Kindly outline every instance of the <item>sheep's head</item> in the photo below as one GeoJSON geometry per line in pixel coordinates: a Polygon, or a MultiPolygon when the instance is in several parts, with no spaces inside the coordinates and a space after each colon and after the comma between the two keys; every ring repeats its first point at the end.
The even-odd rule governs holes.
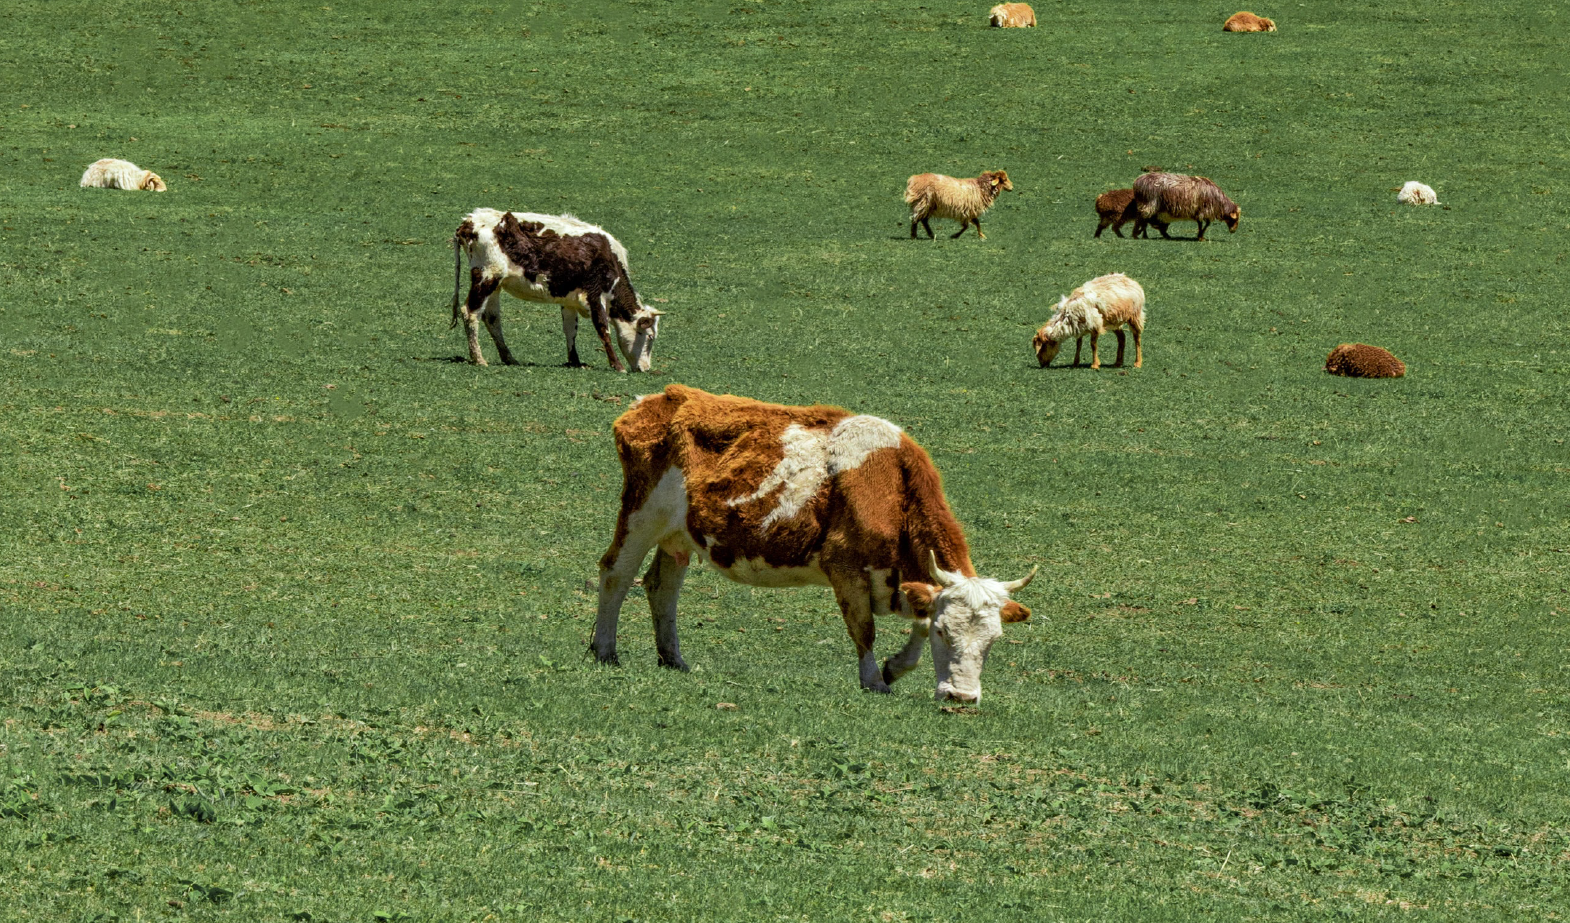
{"type": "Polygon", "coordinates": [[[999,191],[1011,191],[1014,189],[1006,171],[991,171],[983,174],[983,178],[987,181],[987,184],[995,193],[999,191]]]}
{"type": "Polygon", "coordinates": [[[1229,233],[1235,233],[1240,219],[1241,211],[1240,207],[1234,205],[1230,211],[1223,215],[1223,219],[1227,225],[1229,233]]]}
{"type": "Polygon", "coordinates": [[[1059,352],[1061,346],[1060,342],[1051,338],[1047,332],[1047,328],[1044,327],[1035,334],[1033,341],[1033,346],[1041,367],[1047,367],[1059,352]]]}
{"type": "Polygon", "coordinates": [[[163,180],[155,173],[148,171],[140,184],[139,189],[161,192],[166,191],[167,187],[163,180]]]}

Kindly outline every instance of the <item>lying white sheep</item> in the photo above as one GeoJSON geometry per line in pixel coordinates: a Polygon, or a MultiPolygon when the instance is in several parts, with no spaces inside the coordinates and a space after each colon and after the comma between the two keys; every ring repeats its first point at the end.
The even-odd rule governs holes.
{"type": "Polygon", "coordinates": [[[1416,181],[1410,181],[1405,183],[1398,194],[1398,202],[1411,205],[1438,205],[1436,192],[1429,186],[1416,181]]]}
{"type": "Polygon", "coordinates": [[[1061,299],[1056,313],[1035,335],[1033,342],[1041,367],[1049,365],[1067,339],[1076,338],[1075,366],[1079,365],[1082,340],[1087,334],[1091,337],[1092,369],[1100,369],[1098,343],[1101,333],[1114,331],[1119,342],[1115,365],[1122,366],[1124,359],[1125,336],[1121,328],[1126,325],[1132,330],[1136,352],[1135,368],[1142,367],[1142,330],[1145,323],[1145,293],[1139,283],[1123,274],[1115,273],[1092,279],[1061,299]]]}
{"type": "Polygon", "coordinates": [[[128,161],[106,157],[91,164],[81,177],[80,186],[84,188],[109,188],[113,189],[166,191],[167,186],[157,174],[140,168],[128,161]]]}

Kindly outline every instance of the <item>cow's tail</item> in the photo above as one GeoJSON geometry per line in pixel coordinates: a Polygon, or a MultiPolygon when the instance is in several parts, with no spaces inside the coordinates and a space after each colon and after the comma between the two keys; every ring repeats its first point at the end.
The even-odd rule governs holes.
{"type": "Polygon", "coordinates": [[[460,294],[462,275],[462,257],[463,247],[459,237],[455,234],[452,241],[454,255],[455,275],[454,289],[451,304],[452,318],[449,329],[456,327],[460,319],[460,294]]]}

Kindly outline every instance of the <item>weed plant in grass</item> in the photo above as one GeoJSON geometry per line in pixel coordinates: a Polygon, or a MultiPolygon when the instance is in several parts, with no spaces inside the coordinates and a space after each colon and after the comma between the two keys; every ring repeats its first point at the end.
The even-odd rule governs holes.
{"type": "Polygon", "coordinates": [[[1566,432],[1563,85],[1552,6],[1299,3],[1268,9],[1276,34],[1221,34],[1230,7],[1039,4],[1037,30],[986,29],[985,6],[821,2],[493,4],[22,2],[11,5],[0,47],[6,134],[0,142],[0,493],[0,884],[11,919],[1284,919],[1353,916],[1547,920],[1566,913],[1566,432]],[[586,661],[596,563],[611,535],[620,483],[608,427],[632,398],[675,382],[788,403],[832,402],[894,420],[930,450],[985,573],[1043,572],[1022,596],[1037,614],[993,650],[982,710],[939,711],[924,667],[883,698],[857,694],[849,643],[826,591],[755,591],[694,570],[681,603],[688,676],[656,670],[648,625],[626,619],[620,670],[586,661]],[[668,310],[648,378],[565,368],[554,310],[503,300],[518,367],[470,368],[448,320],[451,229],[477,205],[578,214],[624,241],[641,294],[668,310]],[[1063,292],[1112,270],[1139,279],[1150,298],[1144,370],[1037,369],[1029,340],[1063,292]],[[1152,164],[1213,177],[1244,209],[1239,232],[1206,243],[1094,239],[1093,199],[1152,164]],[[1007,169],[1017,189],[987,214],[988,240],[909,241],[900,193],[909,174],[1007,169]],[[1377,343],[1409,364],[1398,381],[1336,380],[1320,367],[1339,342],[1377,343]],[[129,158],[169,182],[161,195],[77,189],[84,166],[104,156],[129,158]],[[1397,208],[1394,190],[1411,178],[1434,185],[1445,208],[1397,208]]]}

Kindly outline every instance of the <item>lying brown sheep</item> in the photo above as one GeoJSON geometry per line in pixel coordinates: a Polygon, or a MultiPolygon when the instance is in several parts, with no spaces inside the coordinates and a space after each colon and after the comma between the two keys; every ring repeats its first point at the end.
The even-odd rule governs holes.
{"type": "Polygon", "coordinates": [[[1247,11],[1241,11],[1230,17],[1223,26],[1223,31],[1244,33],[1265,32],[1272,32],[1277,31],[1275,23],[1271,20],[1247,11]]]}
{"type": "Polygon", "coordinates": [[[1405,376],[1406,368],[1403,362],[1384,349],[1366,344],[1354,343],[1339,345],[1328,354],[1324,369],[1331,374],[1349,377],[1370,378],[1397,378],[1405,376]]]}
{"type": "Polygon", "coordinates": [[[989,25],[995,27],[1012,28],[1035,27],[1037,23],[1033,9],[1026,3],[1003,3],[995,6],[990,10],[989,25]]]}
{"type": "Polygon", "coordinates": [[[917,237],[917,222],[921,224],[932,240],[936,238],[928,222],[931,216],[961,221],[960,230],[950,237],[957,238],[974,222],[980,239],[986,239],[979,219],[1002,191],[1014,189],[1006,171],[988,171],[975,178],[958,179],[944,175],[928,173],[911,176],[908,181],[904,201],[912,206],[910,234],[913,239],[917,237]]]}
{"type": "Polygon", "coordinates": [[[1159,172],[1148,172],[1135,179],[1134,186],[1138,216],[1134,234],[1141,237],[1147,224],[1155,224],[1164,238],[1170,239],[1166,226],[1177,221],[1195,221],[1198,227],[1197,240],[1204,241],[1207,227],[1215,220],[1224,220],[1230,232],[1235,232],[1240,218],[1240,208],[1231,200],[1208,177],[1159,172]]]}

